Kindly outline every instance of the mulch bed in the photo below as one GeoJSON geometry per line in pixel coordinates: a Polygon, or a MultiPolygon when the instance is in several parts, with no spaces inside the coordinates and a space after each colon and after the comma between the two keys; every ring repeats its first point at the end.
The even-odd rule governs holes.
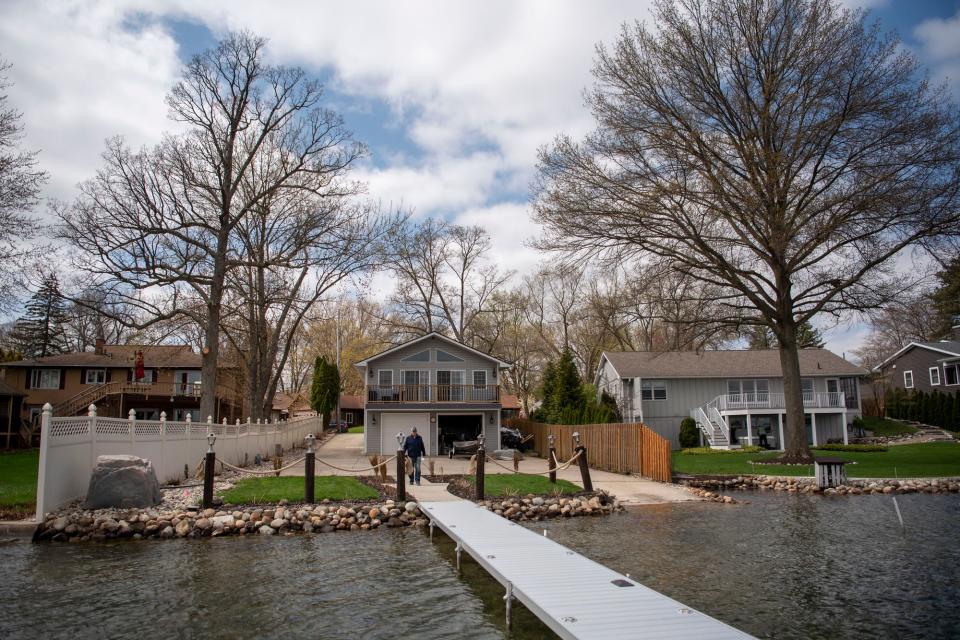
{"type": "MultiPolygon", "coordinates": [[[[459,475],[447,475],[443,476],[435,476],[446,478],[443,482],[448,482],[447,491],[452,494],[469,501],[475,501],[475,485],[471,483],[466,479],[471,476],[459,475]]],[[[607,493],[600,491],[580,491],[580,492],[556,494],[552,492],[536,494],[535,493],[518,495],[486,496],[486,500],[491,500],[511,498],[522,498],[530,496],[570,498],[576,497],[580,498],[597,496],[601,498],[601,504],[609,497],[607,493]]]]}
{"type": "MultiPolygon", "coordinates": [[[[382,482],[379,476],[357,476],[358,481],[372,488],[380,493],[381,498],[385,498],[396,499],[397,493],[395,486],[390,486],[382,482]]],[[[395,484],[396,480],[393,476],[387,476],[387,482],[395,484]]]]}

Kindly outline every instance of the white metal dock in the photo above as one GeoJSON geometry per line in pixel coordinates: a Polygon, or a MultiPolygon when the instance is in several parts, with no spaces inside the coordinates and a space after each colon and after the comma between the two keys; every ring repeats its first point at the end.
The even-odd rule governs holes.
{"type": "Polygon", "coordinates": [[[437,526],[457,543],[458,563],[461,551],[465,551],[505,588],[509,623],[511,596],[521,602],[563,639],[668,639],[686,638],[709,639],[741,639],[753,637],[646,587],[547,538],[503,518],[468,501],[452,502],[423,502],[420,507],[431,519],[431,527],[437,526]]]}

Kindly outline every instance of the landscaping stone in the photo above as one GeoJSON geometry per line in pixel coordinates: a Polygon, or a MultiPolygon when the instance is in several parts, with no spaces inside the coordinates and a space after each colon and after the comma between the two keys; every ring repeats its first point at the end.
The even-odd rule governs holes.
{"type": "Polygon", "coordinates": [[[108,507],[148,507],[161,503],[160,489],[152,463],[148,460],[130,455],[99,456],[91,476],[85,503],[86,507],[92,509],[108,507]]]}

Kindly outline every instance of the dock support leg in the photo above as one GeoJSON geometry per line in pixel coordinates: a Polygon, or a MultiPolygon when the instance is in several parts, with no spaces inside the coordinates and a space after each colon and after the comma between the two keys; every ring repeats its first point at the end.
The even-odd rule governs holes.
{"type": "Polygon", "coordinates": [[[513,599],[512,588],[512,583],[507,583],[506,593],[504,597],[505,604],[506,610],[506,625],[509,630],[512,624],[512,603],[513,599]]]}
{"type": "Polygon", "coordinates": [[[461,561],[462,545],[460,541],[458,541],[456,547],[456,563],[457,571],[460,572],[461,568],[461,561]]]}
{"type": "Polygon", "coordinates": [[[430,537],[430,541],[434,540],[433,539],[434,529],[435,526],[432,520],[431,521],[429,525],[430,537]]]}

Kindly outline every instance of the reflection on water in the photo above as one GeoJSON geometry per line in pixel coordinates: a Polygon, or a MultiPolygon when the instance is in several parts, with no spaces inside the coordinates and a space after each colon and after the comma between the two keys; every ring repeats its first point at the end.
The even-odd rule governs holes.
{"type": "MultiPolygon", "coordinates": [[[[127,638],[155,637],[494,638],[505,638],[503,589],[465,555],[462,577],[456,574],[454,544],[439,533],[432,544],[424,531],[401,529],[381,532],[72,545],[0,544],[0,638],[71,637],[127,638]]],[[[956,638],[960,623],[957,603],[960,596],[960,501],[954,496],[911,495],[898,497],[907,527],[901,532],[889,496],[838,498],[742,493],[750,505],[689,504],[646,507],[607,518],[584,518],[535,524],[535,530],[549,529],[551,537],[668,595],[756,635],[771,638],[956,638]]],[[[541,638],[552,635],[531,613],[516,605],[512,639],[541,638]]]]}

